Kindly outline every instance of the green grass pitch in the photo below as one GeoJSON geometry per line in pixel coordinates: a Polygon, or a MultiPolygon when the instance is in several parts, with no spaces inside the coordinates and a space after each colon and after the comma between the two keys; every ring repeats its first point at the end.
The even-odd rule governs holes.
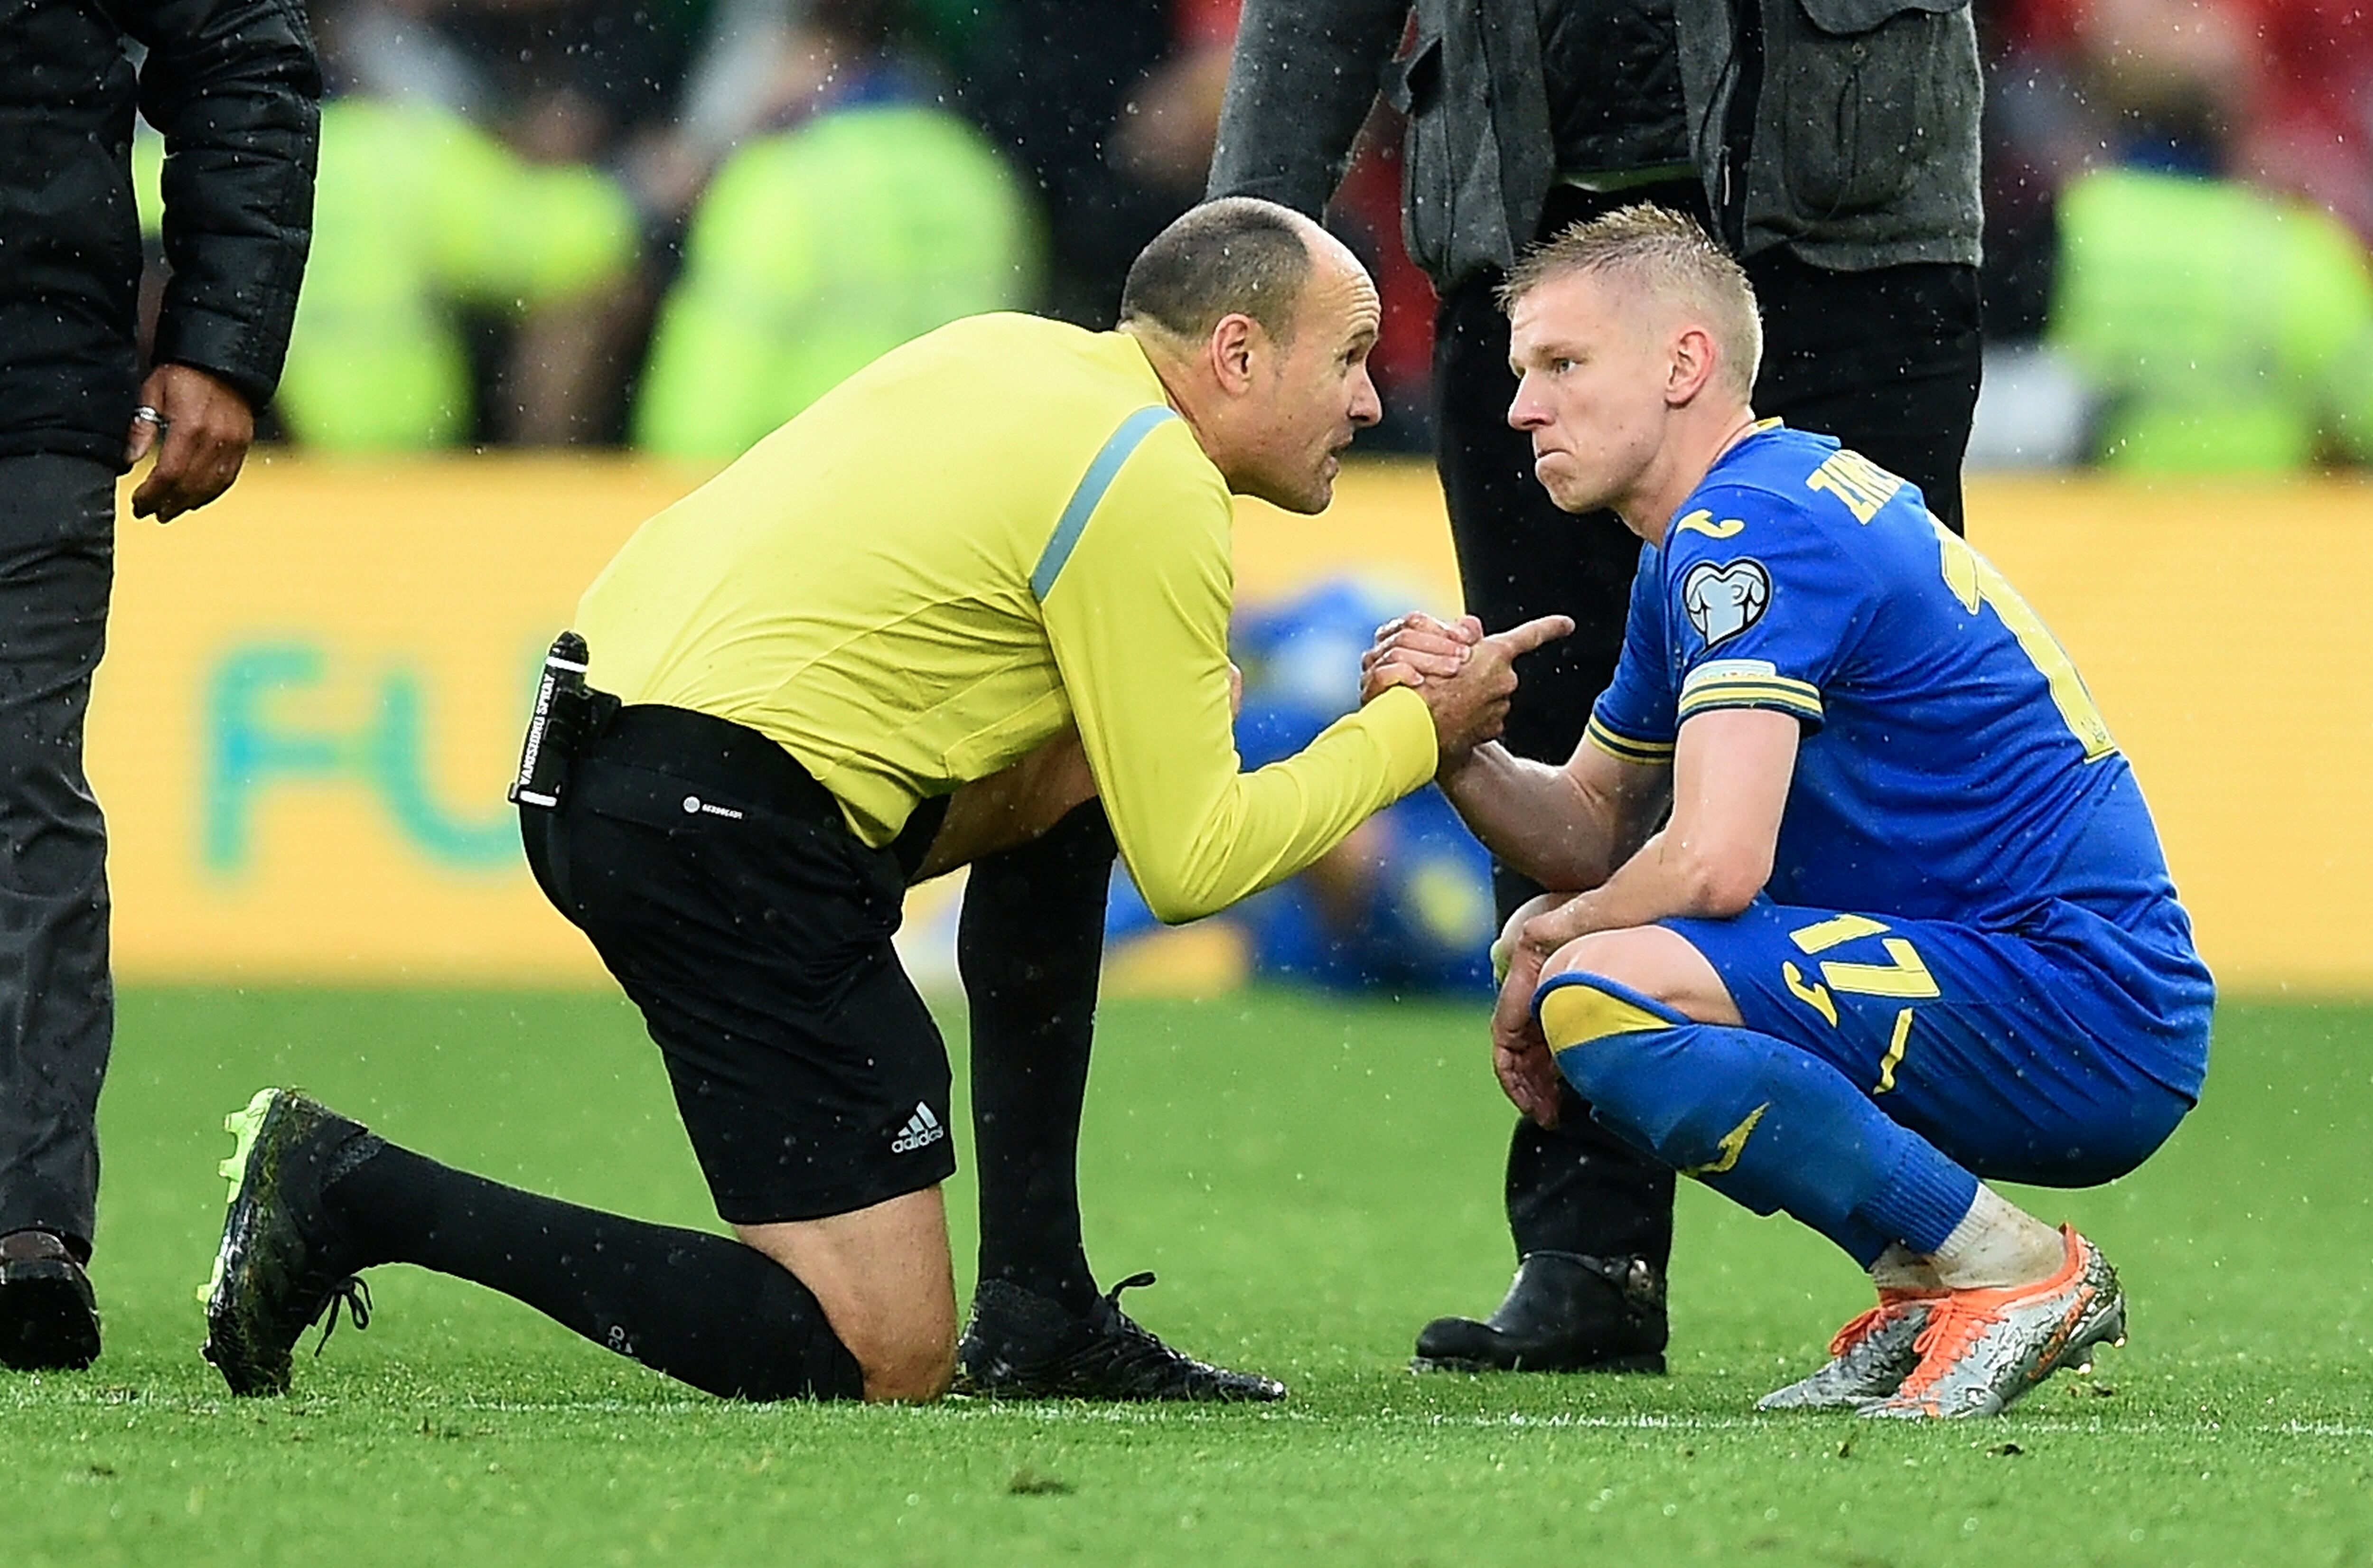
{"type": "MultiPolygon", "coordinates": [[[[1815,1363],[1829,1329],[1864,1303],[1852,1269],[1785,1220],[1758,1220],[1685,1189],[1674,1274],[1674,1370],[1668,1377],[1416,1377],[1402,1369],[1415,1328],[1438,1311],[1488,1309],[1510,1265],[1496,1201],[1509,1115],[1489,1079],[1476,1009],[1315,1000],[1266,991],[1197,1004],[1129,1002],[1106,1007],[1084,1150],[1089,1240],[1100,1271],[1161,1270],[1130,1307],[1180,1345],[1280,1375],[1295,1391],[1281,1408],[1214,1410],[953,1403],[931,1409],[736,1407],[705,1399],[583,1344],[508,1301],[410,1269],[379,1271],[377,1320],[301,1357],[293,1398],[235,1403],[196,1355],[203,1280],[223,1203],[221,1117],[264,1082],[298,1082],[426,1153],[567,1197],[676,1223],[713,1223],[655,1059],[625,1005],[596,995],[142,991],[128,995],[104,1117],[107,1166],[99,1267],[109,1350],[88,1375],[0,1378],[0,1563],[245,1564],[985,1563],[988,1562],[2323,1564],[2373,1562],[2373,1009],[2234,1004],[2223,1012],[2208,1100],[2156,1163],[2111,1188],[2035,1199],[2089,1230],[2122,1269],[2133,1299],[2133,1344],[2045,1387],[2003,1421],[1910,1429],[1839,1418],[1755,1418],[1753,1398],[1815,1363]]],[[[959,1274],[968,1272],[970,1188],[959,1179],[959,1274]]]]}

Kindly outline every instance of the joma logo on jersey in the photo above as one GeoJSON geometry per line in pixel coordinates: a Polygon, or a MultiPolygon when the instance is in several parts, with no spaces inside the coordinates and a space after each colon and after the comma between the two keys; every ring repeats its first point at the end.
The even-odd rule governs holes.
{"type": "Polygon", "coordinates": [[[1767,571],[1759,562],[1750,557],[1720,566],[1701,563],[1692,568],[1684,579],[1681,598],[1691,624],[1709,647],[1745,631],[1763,615],[1771,599],[1771,584],[1767,571]]]}
{"type": "Polygon", "coordinates": [[[1699,509],[1685,516],[1673,525],[1673,532],[1694,532],[1718,540],[1728,539],[1742,532],[1746,526],[1744,520],[1735,519],[1714,521],[1711,510],[1699,509]]]}

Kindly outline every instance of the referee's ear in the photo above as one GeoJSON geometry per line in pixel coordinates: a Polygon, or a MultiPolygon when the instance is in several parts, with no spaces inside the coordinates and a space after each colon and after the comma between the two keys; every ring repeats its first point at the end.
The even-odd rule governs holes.
{"type": "Polygon", "coordinates": [[[1251,317],[1239,311],[1223,315],[1215,324],[1205,345],[1210,369],[1218,386],[1229,395],[1240,397],[1250,393],[1257,383],[1257,372],[1272,347],[1266,331],[1251,317]]]}

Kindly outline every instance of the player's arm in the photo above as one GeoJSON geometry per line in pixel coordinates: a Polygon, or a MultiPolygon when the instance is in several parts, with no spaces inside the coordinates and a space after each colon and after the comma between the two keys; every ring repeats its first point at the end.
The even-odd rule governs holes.
{"type": "Polygon", "coordinates": [[[1729,918],[1743,911],[1769,881],[1801,734],[1801,721],[1792,713],[1762,708],[1714,708],[1689,718],[1679,729],[1672,769],[1673,799],[1671,818],[1599,884],[1527,922],[1518,941],[1518,954],[1542,959],[1566,942],[1597,930],[1635,928],[1671,917],[1729,918]]]}
{"type": "Polygon", "coordinates": [[[1671,785],[1671,768],[1666,763],[1621,761],[1585,743],[1565,765],[1552,766],[1518,756],[1493,742],[1438,774],[1437,781],[1467,826],[1502,863],[1549,889],[1570,892],[1596,888],[1648,838],[1671,785]]]}
{"type": "MultiPolygon", "coordinates": [[[[1631,643],[1654,644],[1653,615],[1635,613],[1628,626],[1625,661],[1600,706],[1631,717],[1613,724],[1595,710],[1584,739],[1565,764],[1555,766],[1518,756],[1495,743],[1443,757],[1436,779],[1468,827],[1501,861],[1549,889],[1569,893],[1596,888],[1637,850],[1653,829],[1669,794],[1673,749],[1670,708],[1650,690],[1647,656],[1631,643]]],[[[1455,675],[1485,640],[1480,623],[1469,615],[1451,624],[1411,614],[1384,625],[1362,661],[1363,694],[1371,695],[1394,680],[1420,683],[1455,675]]]]}
{"type": "Polygon", "coordinates": [[[1307,867],[1370,814],[1425,782],[1436,766],[1435,720],[1417,690],[1393,690],[1331,726],[1297,756],[1244,774],[1233,741],[1226,635],[1233,591],[1227,544],[1233,508],[1217,476],[1193,450],[1189,431],[1176,422],[1151,434],[1119,473],[1039,599],[1045,623],[1094,781],[1130,872],[1154,914],[1172,923],[1205,916],[1307,867]],[[1163,442],[1190,443],[1165,454],[1163,442]]]}
{"type": "Polygon", "coordinates": [[[1555,1126],[1558,1103],[1555,1080],[1533,1012],[1533,1000],[1548,958],[1568,942],[1596,930],[1642,927],[1670,916],[1727,918],[1744,910],[1769,879],[1800,737],[1799,720],[1792,714],[1755,708],[1724,708],[1693,716],[1678,731],[1673,770],[1672,817],[1598,887],[1559,902],[1548,895],[1518,910],[1492,952],[1502,988],[1492,1026],[1497,1070],[1513,1100],[1544,1126],[1555,1126]]]}
{"type": "Polygon", "coordinates": [[[1833,678],[1866,614],[1870,586],[1864,571],[1810,521],[1790,515],[1804,506],[1752,489],[1711,488],[1696,493],[1721,525],[1695,530],[1677,525],[1663,545],[1643,551],[1615,680],[1594,709],[1582,750],[1652,753],[1661,736],[1673,747],[1671,818],[1598,885],[1529,920],[1515,945],[1516,956],[1546,955],[1566,942],[1596,931],[1637,928],[1671,917],[1728,918],[1744,911],[1771,876],[1778,835],[1802,736],[1825,721],[1820,691],[1833,678]],[[1666,649],[1677,645],[1682,655],[1676,671],[1666,649]]]}

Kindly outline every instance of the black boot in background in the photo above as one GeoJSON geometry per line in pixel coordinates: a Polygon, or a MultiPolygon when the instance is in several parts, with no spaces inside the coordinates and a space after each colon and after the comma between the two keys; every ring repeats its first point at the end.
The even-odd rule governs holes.
{"type": "Polygon", "coordinates": [[[16,1371],[80,1370],[95,1361],[100,1350],[99,1323],[91,1285],[79,1260],[65,1241],[47,1232],[27,1229],[0,1236],[0,1364],[16,1371]]]}
{"type": "Polygon", "coordinates": [[[1550,1131],[1521,1119],[1512,1141],[1505,1190],[1507,1211],[1520,1262],[1505,1300],[1485,1321],[1450,1316],[1433,1320],[1420,1333],[1412,1365],[1419,1370],[1663,1372],[1666,1340],[1666,1280],[1671,1245],[1675,1176],[1670,1169],[1629,1146],[1590,1117],[1586,1106],[1568,1089],[1563,1093],[1560,1128],[1550,1131]]]}

